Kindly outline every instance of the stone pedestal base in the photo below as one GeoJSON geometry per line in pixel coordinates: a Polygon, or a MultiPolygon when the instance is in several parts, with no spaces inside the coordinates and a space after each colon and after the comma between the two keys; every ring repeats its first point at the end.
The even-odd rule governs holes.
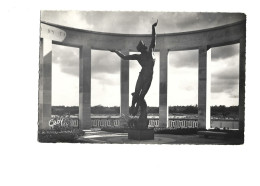
{"type": "Polygon", "coordinates": [[[141,129],[143,130],[137,129],[129,129],[128,134],[128,139],[137,140],[154,140],[154,130],[152,129],[141,129]]]}

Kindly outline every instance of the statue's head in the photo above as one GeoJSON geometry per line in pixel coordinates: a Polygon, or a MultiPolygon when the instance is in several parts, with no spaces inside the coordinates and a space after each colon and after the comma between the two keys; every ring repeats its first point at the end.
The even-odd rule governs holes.
{"type": "Polygon", "coordinates": [[[141,52],[147,49],[147,47],[142,40],[140,40],[136,48],[137,48],[137,51],[141,52]]]}

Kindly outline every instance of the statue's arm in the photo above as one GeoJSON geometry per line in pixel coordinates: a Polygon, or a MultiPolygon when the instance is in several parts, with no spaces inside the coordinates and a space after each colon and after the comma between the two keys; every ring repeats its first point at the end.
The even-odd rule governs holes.
{"type": "Polygon", "coordinates": [[[117,50],[110,50],[111,52],[115,52],[118,56],[124,60],[138,60],[138,56],[140,56],[136,54],[130,55],[125,55],[119,51],[117,50]]]}
{"type": "Polygon", "coordinates": [[[156,27],[158,23],[158,19],[157,22],[152,25],[152,38],[151,43],[149,49],[149,51],[154,50],[156,43],[156,34],[155,27],[156,27]]]}

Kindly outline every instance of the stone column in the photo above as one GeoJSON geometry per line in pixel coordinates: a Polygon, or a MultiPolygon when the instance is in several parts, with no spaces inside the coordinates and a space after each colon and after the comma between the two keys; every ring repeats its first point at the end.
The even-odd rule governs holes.
{"type": "Polygon", "coordinates": [[[164,49],[160,51],[160,90],[159,109],[159,127],[168,127],[168,113],[167,96],[167,83],[168,75],[167,77],[168,71],[168,50],[166,49],[164,49]]]}
{"type": "Polygon", "coordinates": [[[210,111],[211,81],[210,63],[211,61],[211,49],[209,49],[205,46],[199,49],[199,58],[198,79],[199,77],[198,86],[198,127],[201,128],[205,129],[210,128],[210,111]]]}
{"type": "Polygon", "coordinates": [[[244,124],[245,106],[245,59],[246,45],[246,41],[245,37],[240,39],[240,48],[239,65],[239,129],[240,131],[244,131],[244,124]]]}
{"type": "MultiPolygon", "coordinates": [[[[120,104],[120,116],[122,116],[122,114],[127,115],[129,115],[129,60],[125,60],[121,59],[121,63],[120,80],[120,93],[121,97],[120,104]]],[[[127,123],[123,120],[121,118],[120,123],[121,126],[127,123]]],[[[128,55],[129,55],[129,51],[123,50],[122,49],[123,54],[128,55]]]]}
{"type": "Polygon", "coordinates": [[[79,79],[79,124],[81,129],[90,129],[91,127],[91,48],[87,46],[82,46],[80,49],[80,60],[79,79]]]}
{"type": "Polygon", "coordinates": [[[39,129],[48,129],[49,125],[48,124],[51,118],[51,107],[52,87],[52,40],[46,39],[41,39],[40,42],[40,54],[39,75],[39,104],[38,117],[38,121],[39,129]]]}

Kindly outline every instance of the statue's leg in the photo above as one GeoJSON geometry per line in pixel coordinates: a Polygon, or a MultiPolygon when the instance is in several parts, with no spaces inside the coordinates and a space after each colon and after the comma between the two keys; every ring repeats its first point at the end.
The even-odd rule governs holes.
{"type": "Polygon", "coordinates": [[[139,94],[135,92],[133,92],[132,95],[133,96],[132,99],[132,106],[133,106],[137,103],[139,96],[139,94]]]}
{"type": "Polygon", "coordinates": [[[132,115],[136,115],[138,110],[138,107],[135,107],[135,106],[137,103],[139,99],[139,97],[142,87],[143,82],[141,73],[140,72],[138,79],[136,83],[135,90],[134,94],[133,92],[132,94],[133,98],[132,99],[132,104],[130,108],[130,114],[132,115]]]}
{"type": "Polygon", "coordinates": [[[139,100],[142,102],[144,99],[144,98],[148,91],[151,85],[152,79],[150,79],[146,81],[143,83],[143,86],[141,92],[139,96],[139,100]]]}
{"type": "Polygon", "coordinates": [[[135,109],[135,105],[137,102],[139,97],[137,93],[136,95],[135,91],[133,94],[132,92],[132,97],[133,95],[132,100],[132,104],[129,111],[130,115],[136,115],[135,111],[136,107],[135,109]]]}
{"type": "Polygon", "coordinates": [[[149,79],[143,83],[142,89],[138,97],[138,99],[135,109],[133,113],[133,115],[136,115],[138,111],[138,108],[143,104],[141,103],[145,102],[144,98],[148,91],[150,87],[151,83],[151,80],[153,79],[149,79]]]}

